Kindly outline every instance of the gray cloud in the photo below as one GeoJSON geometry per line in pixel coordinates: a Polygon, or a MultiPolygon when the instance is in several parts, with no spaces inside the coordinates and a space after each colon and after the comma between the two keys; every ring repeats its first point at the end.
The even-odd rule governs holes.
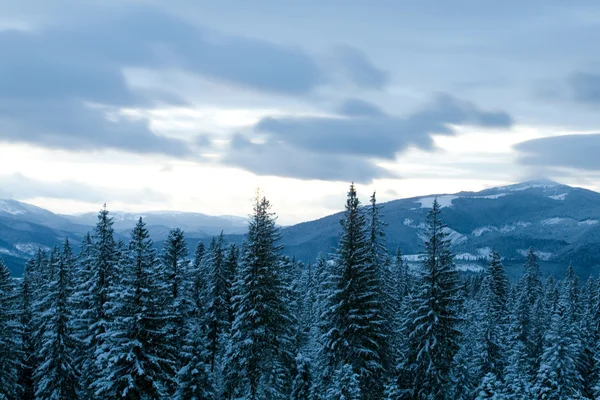
{"type": "Polygon", "coordinates": [[[595,105],[600,104],[600,74],[578,72],[570,75],[567,81],[569,88],[574,99],[578,102],[595,105]]]}
{"type": "Polygon", "coordinates": [[[93,186],[77,182],[65,180],[57,182],[49,182],[31,178],[19,173],[14,174],[0,175],[0,197],[20,200],[24,200],[39,197],[47,198],[77,200],[86,202],[101,203],[111,201],[118,201],[142,203],[157,201],[165,201],[165,196],[149,188],[133,189],[127,190],[123,189],[105,188],[93,186]]]}
{"type": "Polygon", "coordinates": [[[375,177],[395,177],[389,172],[375,165],[370,161],[345,155],[332,155],[324,156],[294,148],[286,144],[274,143],[268,145],[256,144],[239,135],[233,138],[230,150],[223,158],[222,163],[241,167],[259,175],[267,175],[298,178],[308,180],[353,181],[361,183],[369,182],[375,177]]]}
{"type": "Polygon", "coordinates": [[[427,150],[433,150],[432,133],[452,135],[456,132],[448,124],[469,124],[487,127],[509,127],[512,123],[510,116],[503,112],[483,111],[472,104],[447,95],[440,95],[424,108],[404,118],[383,114],[376,106],[352,99],[350,108],[347,101],[340,109],[346,113],[345,117],[266,117],[253,128],[258,132],[267,135],[266,141],[260,144],[252,143],[241,136],[235,138],[228,154],[224,157],[223,162],[239,166],[258,174],[296,177],[302,179],[340,180],[364,182],[389,176],[389,172],[375,165],[374,159],[394,160],[397,153],[412,145],[427,150]]]}
{"type": "Polygon", "coordinates": [[[357,155],[389,159],[393,159],[398,152],[412,145],[429,150],[433,145],[431,133],[453,135],[454,131],[448,124],[469,124],[488,127],[509,127],[512,123],[510,116],[503,112],[482,111],[472,104],[447,95],[440,95],[432,103],[405,118],[382,115],[361,115],[343,118],[331,117],[268,117],[260,121],[255,127],[257,131],[268,134],[273,142],[280,141],[299,148],[317,153],[357,155]]]}
{"type": "MultiPolygon", "coordinates": [[[[178,69],[229,85],[261,91],[295,96],[307,94],[328,81],[330,72],[323,69],[315,59],[301,49],[250,38],[223,35],[188,23],[167,13],[137,4],[124,7],[107,7],[92,18],[69,19],[30,31],[8,30],[0,31],[0,141],[25,142],[47,147],[74,150],[119,149],[139,153],[156,153],[179,157],[189,157],[192,151],[187,142],[158,135],[149,130],[147,121],[126,119],[106,120],[106,108],[88,108],[89,103],[106,105],[110,111],[123,106],[148,106],[157,101],[181,104],[181,99],[163,93],[133,92],[127,85],[123,73],[125,67],[157,69],[169,68],[178,69]]],[[[354,51],[348,60],[345,73],[359,85],[383,84],[378,70],[360,52],[354,51]]]]}
{"type": "Polygon", "coordinates": [[[542,138],[526,141],[518,144],[514,147],[519,153],[519,161],[523,164],[538,167],[563,167],[590,170],[600,170],[600,159],[598,156],[598,149],[600,149],[600,134],[574,134],[570,135],[566,135],[542,138]]]}
{"type": "Polygon", "coordinates": [[[338,109],[339,114],[352,117],[361,116],[371,117],[382,116],[384,115],[383,111],[376,105],[366,101],[360,99],[352,98],[353,99],[348,99],[341,104],[338,109]]]}
{"type": "Polygon", "coordinates": [[[368,59],[366,55],[360,50],[351,46],[338,46],[333,50],[332,54],[334,61],[337,65],[337,71],[346,79],[358,86],[363,88],[380,89],[384,88],[389,82],[390,78],[387,72],[374,66],[368,59]]]}

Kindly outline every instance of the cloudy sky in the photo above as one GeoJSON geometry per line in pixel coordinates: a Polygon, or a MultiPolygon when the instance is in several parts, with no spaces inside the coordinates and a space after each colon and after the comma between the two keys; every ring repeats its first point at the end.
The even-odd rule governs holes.
{"type": "Polygon", "coordinates": [[[247,215],[257,186],[270,198],[283,224],[324,216],[343,207],[347,185],[354,180],[364,200],[375,189],[381,201],[424,194],[473,190],[540,177],[600,190],[600,6],[599,2],[523,1],[268,1],[36,0],[0,0],[0,196],[24,200],[63,214],[96,210],[106,201],[110,209],[132,211],[173,209],[218,214],[247,215]]]}

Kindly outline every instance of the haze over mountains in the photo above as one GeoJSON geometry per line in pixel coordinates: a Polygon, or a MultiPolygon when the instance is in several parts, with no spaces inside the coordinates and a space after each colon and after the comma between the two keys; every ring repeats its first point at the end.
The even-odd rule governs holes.
{"type": "MultiPolygon", "coordinates": [[[[386,223],[387,245],[390,252],[399,247],[409,261],[416,262],[422,249],[425,215],[436,196],[443,207],[442,216],[447,224],[458,266],[464,270],[477,270],[481,267],[492,248],[499,249],[509,270],[517,274],[527,248],[534,246],[542,263],[543,272],[561,275],[571,261],[582,278],[599,271],[600,262],[600,193],[564,185],[552,181],[538,180],[476,192],[462,192],[454,194],[427,195],[383,203],[382,213],[386,223]]],[[[25,261],[40,247],[48,250],[67,236],[77,245],[83,235],[92,230],[96,220],[96,212],[77,215],[59,215],[38,207],[12,200],[0,200],[0,253],[15,275],[20,275],[25,261]]],[[[158,247],[171,228],[179,227],[185,230],[190,247],[223,231],[229,241],[241,242],[246,229],[246,218],[230,216],[213,216],[197,213],[155,211],[142,214],[158,247]]],[[[319,252],[327,254],[337,245],[340,215],[334,214],[320,219],[282,228],[282,233],[285,252],[307,262],[315,259],[319,252]]],[[[115,219],[115,231],[125,239],[140,214],[115,212],[110,212],[115,219]]]]}

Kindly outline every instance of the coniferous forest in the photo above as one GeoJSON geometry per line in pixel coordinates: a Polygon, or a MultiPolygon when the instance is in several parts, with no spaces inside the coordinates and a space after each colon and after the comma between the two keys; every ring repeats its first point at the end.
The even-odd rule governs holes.
{"type": "Polygon", "coordinates": [[[162,249],[157,251],[141,217],[126,243],[115,239],[110,212],[101,209],[95,230],[86,236],[77,250],[68,241],[48,252],[40,251],[27,264],[22,279],[12,279],[6,266],[0,264],[0,399],[112,399],[251,400],[544,399],[597,399],[600,392],[600,281],[593,278],[581,283],[570,266],[563,280],[543,279],[533,248],[529,251],[519,282],[508,282],[500,254],[494,251],[484,272],[466,275],[456,269],[438,202],[434,202],[427,219],[428,232],[423,245],[424,259],[417,268],[403,261],[401,249],[385,249],[383,213],[373,194],[369,205],[361,205],[353,185],[348,193],[338,247],[306,264],[283,255],[276,218],[267,199],[257,197],[245,241],[240,247],[226,242],[222,235],[211,240],[210,245],[188,250],[183,230],[173,229],[162,249]]]}

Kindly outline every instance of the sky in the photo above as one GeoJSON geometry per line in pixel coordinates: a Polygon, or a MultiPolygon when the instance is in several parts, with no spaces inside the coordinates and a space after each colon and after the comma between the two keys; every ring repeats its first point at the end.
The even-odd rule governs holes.
{"type": "Polygon", "coordinates": [[[354,181],[363,202],[376,190],[378,202],[427,194],[477,190],[541,177],[600,191],[600,55],[600,3],[593,1],[378,1],[280,1],[86,0],[0,0],[0,197],[18,199],[61,213],[96,211],[106,202],[109,209],[126,211],[177,210],[219,215],[248,215],[257,187],[269,198],[283,225],[321,217],[342,209],[349,184],[354,181]]]}

